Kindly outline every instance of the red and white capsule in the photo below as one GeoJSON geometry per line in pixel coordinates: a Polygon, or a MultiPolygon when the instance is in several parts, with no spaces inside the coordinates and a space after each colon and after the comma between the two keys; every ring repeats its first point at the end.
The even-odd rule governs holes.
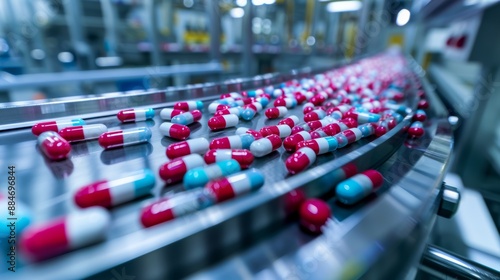
{"type": "Polygon", "coordinates": [[[204,188],[215,200],[215,201],[219,203],[235,197],[249,192],[254,191],[260,188],[264,185],[264,176],[259,170],[252,168],[226,177],[221,179],[215,180],[208,183],[204,188]]]}
{"type": "Polygon", "coordinates": [[[283,106],[281,106],[277,107],[269,108],[265,110],[265,114],[268,119],[274,119],[283,117],[288,113],[288,109],[287,108],[283,106]]]}
{"type": "Polygon", "coordinates": [[[271,134],[261,139],[254,141],[250,146],[250,150],[255,157],[262,157],[269,154],[274,151],[281,147],[282,143],[282,142],[279,136],[274,134],[271,134]]]}
{"type": "Polygon", "coordinates": [[[207,164],[210,164],[231,159],[237,160],[242,169],[246,169],[252,164],[254,160],[254,156],[249,150],[245,149],[211,149],[204,154],[204,159],[207,164]]]}
{"type": "Polygon", "coordinates": [[[239,117],[240,117],[243,110],[241,107],[231,107],[233,108],[224,109],[216,111],[214,115],[216,116],[225,115],[233,114],[238,116],[239,117]]]}
{"type": "Polygon", "coordinates": [[[138,144],[146,142],[150,140],[152,135],[151,130],[146,127],[139,127],[135,128],[123,130],[112,131],[106,132],[101,135],[98,140],[101,147],[108,149],[138,144]]]}
{"type": "Polygon", "coordinates": [[[248,134],[252,135],[255,139],[256,140],[264,137],[262,135],[259,131],[254,130],[244,127],[240,127],[236,129],[235,134],[237,135],[248,134]]]}
{"type": "Polygon", "coordinates": [[[318,110],[314,110],[304,115],[304,121],[308,122],[312,121],[324,119],[322,118],[326,117],[326,112],[322,109],[316,109],[318,110]]]}
{"type": "Polygon", "coordinates": [[[159,129],[161,134],[165,136],[170,137],[177,140],[183,140],[187,139],[190,135],[190,128],[185,125],[167,122],[163,122],[160,126],[159,129]]]}
{"type": "Polygon", "coordinates": [[[296,174],[306,169],[314,163],[316,159],[316,154],[311,148],[307,147],[302,147],[289,157],[287,159],[285,163],[285,165],[289,173],[294,174],[296,174]]]}
{"type": "Polygon", "coordinates": [[[418,121],[414,121],[416,122],[413,122],[408,130],[408,133],[410,137],[414,138],[418,138],[424,135],[424,132],[423,123],[418,121]]]}
{"type": "Polygon", "coordinates": [[[44,132],[49,131],[58,132],[64,128],[66,127],[75,126],[80,126],[85,125],[85,121],[83,119],[79,118],[78,119],[68,120],[64,120],[52,121],[42,122],[35,124],[32,128],[32,133],[37,136],[44,132]]]}
{"type": "Polygon", "coordinates": [[[111,219],[110,215],[104,208],[98,207],[92,207],[71,213],[64,217],[55,219],[44,223],[31,226],[26,229],[22,234],[19,241],[21,250],[29,259],[38,260],[42,260],[56,256],[100,241],[104,239],[111,219]]]}
{"type": "Polygon", "coordinates": [[[351,205],[356,203],[375,191],[383,184],[383,178],[382,174],[375,170],[367,170],[339,183],[336,187],[336,194],[339,201],[345,204],[351,205]]]}
{"type": "Polygon", "coordinates": [[[215,101],[208,105],[208,111],[213,114],[220,110],[229,109],[231,106],[225,104],[221,104],[216,101],[215,101]]]}
{"type": "Polygon", "coordinates": [[[306,114],[314,110],[315,106],[313,103],[309,102],[308,102],[304,104],[302,108],[303,108],[303,114],[306,114]]]}
{"type": "Polygon", "coordinates": [[[299,118],[297,116],[293,115],[292,115],[278,122],[278,125],[286,124],[287,125],[291,128],[292,128],[299,123],[299,118]]]}
{"type": "Polygon", "coordinates": [[[273,104],[275,107],[279,107],[294,108],[297,104],[297,100],[296,100],[293,98],[286,97],[284,98],[279,98],[275,100],[273,104]]]}
{"type": "Polygon", "coordinates": [[[301,131],[297,133],[289,136],[284,139],[283,144],[284,147],[286,151],[295,151],[296,149],[296,145],[300,142],[308,140],[312,139],[311,138],[311,133],[307,131],[301,131]]]}
{"type": "Polygon", "coordinates": [[[128,109],[118,112],[117,117],[120,121],[124,123],[127,122],[133,122],[142,121],[150,119],[153,119],[155,114],[153,109],[151,108],[146,108],[142,109],[128,109]]]}
{"type": "Polygon", "coordinates": [[[237,115],[233,114],[228,114],[230,115],[223,115],[215,116],[209,119],[208,124],[209,128],[212,130],[219,130],[227,128],[236,126],[239,122],[239,118],[237,115]]]}
{"type": "Polygon", "coordinates": [[[260,131],[260,132],[264,137],[272,134],[277,135],[281,138],[284,138],[290,135],[291,135],[291,129],[288,125],[284,124],[283,125],[279,125],[263,127],[260,131]]]}
{"type": "Polygon", "coordinates": [[[204,154],[209,148],[209,143],[207,139],[203,138],[197,138],[175,143],[171,144],[167,147],[166,152],[166,156],[170,159],[172,159],[180,157],[191,154],[204,154]]]}
{"type": "Polygon", "coordinates": [[[190,154],[185,156],[177,158],[173,160],[162,165],[159,170],[159,175],[167,184],[171,184],[176,183],[182,181],[183,178],[187,171],[196,167],[204,166],[204,161],[200,154],[190,154]]]}
{"type": "Polygon", "coordinates": [[[183,102],[178,102],[174,104],[174,109],[183,110],[183,111],[202,110],[203,108],[203,102],[199,101],[181,101],[183,102]]]}
{"type": "Polygon", "coordinates": [[[41,134],[38,138],[38,144],[43,153],[51,160],[61,160],[67,158],[71,150],[71,146],[68,141],[61,137],[58,133],[51,131],[46,131],[41,134]]]}
{"type": "Polygon", "coordinates": [[[160,111],[160,117],[161,119],[169,121],[174,117],[185,112],[184,110],[175,109],[169,108],[165,108],[160,111]]]}
{"type": "Polygon", "coordinates": [[[107,131],[107,127],[103,124],[91,124],[93,125],[74,126],[63,128],[59,133],[63,138],[70,142],[82,141],[86,140],[97,139],[99,136],[107,131]]]}
{"type": "Polygon", "coordinates": [[[185,112],[181,114],[174,116],[171,120],[172,123],[175,123],[185,125],[189,125],[195,122],[197,122],[202,118],[202,114],[201,111],[197,110],[192,110],[194,111],[185,112]]]}

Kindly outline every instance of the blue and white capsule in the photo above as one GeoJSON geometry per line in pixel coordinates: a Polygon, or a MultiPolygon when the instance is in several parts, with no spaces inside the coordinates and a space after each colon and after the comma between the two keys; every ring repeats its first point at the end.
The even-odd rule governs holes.
{"type": "Polygon", "coordinates": [[[217,162],[203,167],[198,167],[190,170],[184,175],[183,184],[186,189],[190,189],[203,186],[210,181],[216,179],[236,173],[241,171],[241,167],[239,163],[235,159],[226,160],[217,162]]]}
{"type": "Polygon", "coordinates": [[[365,124],[358,126],[358,128],[361,132],[362,133],[362,137],[367,137],[374,134],[375,133],[375,129],[373,124],[368,123],[366,124],[365,124]]]}
{"type": "Polygon", "coordinates": [[[254,136],[250,134],[244,133],[245,134],[226,136],[228,137],[223,137],[214,139],[210,142],[209,147],[211,149],[249,149],[251,144],[255,141],[255,137],[254,136]]]}
{"type": "Polygon", "coordinates": [[[192,110],[194,111],[187,112],[174,116],[171,120],[172,124],[173,123],[184,125],[189,125],[195,122],[198,122],[202,117],[202,113],[198,110],[192,110]]]}
{"type": "Polygon", "coordinates": [[[178,102],[174,104],[174,109],[176,109],[186,111],[199,110],[203,110],[203,102],[198,100],[199,101],[186,101],[178,102]]]}
{"type": "Polygon", "coordinates": [[[358,202],[370,194],[378,189],[383,183],[383,177],[378,171],[374,170],[367,170],[348,179],[339,183],[336,187],[336,191],[337,197],[341,203],[350,205],[354,204],[358,202]]]}

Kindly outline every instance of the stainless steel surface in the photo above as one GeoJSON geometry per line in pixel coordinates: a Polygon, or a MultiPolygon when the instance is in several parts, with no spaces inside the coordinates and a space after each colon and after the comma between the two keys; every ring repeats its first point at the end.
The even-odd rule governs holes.
{"type": "Polygon", "coordinates": [[[454,187],[449,186],[443,183],[441,198],[441,200],[438,211],[438,215],[439,215],[446,218],[450,218],[455,214],[458,209],[460,202],[460,193],[458,189],[454,187]]]}
{"type": "Polygon", "coordinates": [[[500,272],[487,267],[459,256],[453,253],[438,247],[430,245],[428,245],[424,252],[421,262],[421,269],[429,274],[442,279],[500,279],[500,272]]]}
{"type": "Polygon", "coordinates": [[[154,77],[163,77],[179,75],[195,75],[215,73],[219,73],[223,70],[221,64],[214,62],[209,63],[177,65],[173,66],[161,66],[134,68],[111,69],[101,70],[76,71],[56,73],[29,74],[14,76],[7,73],[0,73],[0,90],[7,90],[15,88],[28,87],[36,87],[53,86],[61,84],[70,83],[114,81],[118,81],[132,79],[138,79],[142,78],[147,79],[154,77]]]}

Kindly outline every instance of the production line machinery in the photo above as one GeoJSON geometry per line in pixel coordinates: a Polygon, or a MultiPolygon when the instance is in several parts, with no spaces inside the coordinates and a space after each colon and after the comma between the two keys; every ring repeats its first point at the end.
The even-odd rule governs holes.
{"type": "MultiPolygon", "coordinates": [[[[183,191],[182,183],[168,186],[157,176],[152,195],[110,209],[111,225],[103,242],[83,248],[40,262],[29,262],[18,253],[15,274],[5,269],[0,272],[1,279],[105,279],[122,276],[135,276],[139,279],[170,279],[190,276],[199,279],[210,276],[226,279],[253,277],[269,279],[289,278],[302,279],[349,279],[363,276],[375,279],[399,279],[413,272],[424,250],[427,237],[438,213],[448,217],[455,212],[457,202],[446,198],[454,189],[443,186],[443,179],[451,153],[453,125],[442,115],[444,110],[427,85],[423,76],[419,76],[430,103],[424,137],[409,140],[406,133],[413,115],[409,114],[394,128],[381,137],[369,136],[337,151],[320,156],[310,168],[296,175],[289,175],[283,162],[292,154],[282,148],[264,157],[256,158],[252,166],[265,174],[265,184],[260,190],[150,228],[145,228],[140,224],[139,213],[144,206],[166,196],[183,191]],[[360,203],[350,207],[339,203],[334,195],[334,186],[343,178],[344,168],[354,168],[359,172],[369,169],[379,170],[384,178],[383,186],[360,203]],[[332,217],[322,235],[316,236],[302,232],[290,207],[297,195],[308,197],[321,197],[327,201],[332,210],[332,217]]],[[[201,121],[191,125],[191,138],[203,137],[210,139],[234,134],[235,128],[212,132],[206,124],[210,116],[206,107],[223,93],[258,88],[311,76],[316,73],[307,69],[283,74],[271,74],[248,79],[239,79],[220,84],[209,84],[155,91],[120,94],[69,101],[1,108],[0,159],[2,167],[15,166],[17,201],[26,205],[32,213],[34,224],[78,210],[71,197],[77,188],[101,179],[115,179],[134,171],[148,168],[156,172],[166,161],[165,148],[176,141],[161,135],[157,130],[162,121],[157,114],[161,108],[172,107],[177,100],[203,100],[205,109],[201,121]],[[103,150],[95,140],[73,143],[69,159],[53,162],[42,155],[29,128],[43,119],[84,117],[87,124],[103,123],[111,130],[147,126],[153,133],[150,142],[117,149],[103,150]],[[157,110],[154,119],[136,123],[122,123],[115,117],[118,110],[148,106],[157,110]]],[[[250,121],[241,121],[238,126],[254,129],[275,124],[280,120],[267,120],[262,113],[250,121]]],[[[416,109],[418,98],[416,88],[405,91],[407,107],[416,109]]],[[[289,110],[289,115],[303,116],[301,105],[289,110]]],[[[418,74],[418,65],[409,59],[413,71],[418,74]]]]}

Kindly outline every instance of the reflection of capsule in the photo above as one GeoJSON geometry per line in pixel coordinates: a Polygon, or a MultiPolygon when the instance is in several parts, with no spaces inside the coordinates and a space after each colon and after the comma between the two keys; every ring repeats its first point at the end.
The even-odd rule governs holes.
{"type": "Polygon", "coordinates": [[[214,202],[210,195],[202,188],[199,188],[178,193],[170,197],[164,198],[145,207],[141,211],[140,219],[143,227],[149,227],[172,220],[176,218],[205,208],[213,204],[214,202]]]}
{"type": "Polygon", "coordinates": [[[282,125],[269,126],[263,127],[260,131],[260,132],[264,137],[272,134],[277,135],[281,138],[284,138],[290,135],[291,133],[291,129],[288,125],[284,124],[282,125]]]}
{"type": "Polygon", "coordinates": [[[54,160],[59,160],[67,158],[71,150],[71,145],[63,138],[57,133],[52,131],[46,131],[39,135],[38,140],[39,147],[42,151],[49,159],[54,160]]]}
{"type": "MultiPolygon", "coordinates": [[[[153,150],[153,146],[149,143],[145,143],[144,145],[137,145],[129,146],[123,149],[109,149],[103,150],[99,147],[100,150],[102,150],[101,153],[100,158],[103,163],[107,165],[117,164],[118,163],[136,159],[144,159],[151,154],[153,150]]],[[[93,148],[92,146],[89,148],[93,148]]]]}
{"type": "Polygon", "coordinates": [[[289,136],[284,139],[283,144],[284,147],[286,151],[295,151],[296,147],[296,145],[300,142],[311,139],[311,133],[307,131],[301,131],[297,133],[289,136]]]}
{"type": "Polygon", "coordinates": [[[186,189],[190,189],[203,186],[210,181],[216,179],[236,173],[241,171],[241,167],[237,161],[233,159],[221,161],[203,167],[199,167],[188,170],[184,176],[183,180],[183,184],[186,189]]]}
{"type": "Polygon", "coordinates": [[[242,169],[246,169],[252,164],[254,160],[254,156],[249,150],[245,149],[212,149],[206,152],[204,156],[205,163],[210,164],[226,160],[233,159],[237,161],[240,165],[242,169]]]}
{"type": "Polygon", "coordinates": [[[236,135],[248,134],[252,135],[255,139],[255,140],[259,139],[263,137],[261,133],[258,131],[254,130],[244,127],[239,127],[235,132],[236,135]]]}
{"type": "Polygon", "coordinates": [[[120,111],[117,113],[117,117],[120,121],[124,123],[127,122],[132,122],[143,121],[149,119],[153,119],[155,115],[155,111],[151,108],[147,108],[145,109],[128,109],[120,111]]]}
{"type": "Polygon", "coordinates": [[[185,125],[167,122],[163,122],[159,127],[160,133],[165,136],[170,137],[174,139],[180,140],[184,140],[188,138],[191,132],[189,128],[185,125]]]}
{"type": "Polygon", "coordinates": [[[367,170],[348,179],[339,183],[336,188],[336,193],[339,200],[340,201],[345,204],[354,204],[358,202],[370,194],[375,191],[381,186],[383,182],[383,178],[381,174],[375,170],[367,170]]]}
{"type": "Polygon", "coordinates": [[[194,110],[192,111],[184,112],[184,113],[174,116],[171,120],[172,124],[173,123],[184,125],[188,125],[199,121],[202,117],[202,113],[198,110],[194,110]]]}
{"type": "Polygon", "coordinates": [[[99,136],[107,131],[107,127],[103,124],[91,124],[93,125],[74,126],[63,128],[59,133],[63,138],[70,142],[73,142],[86,140],[97,139],[99,136]]]}
{"type": "Polygon", "coordinates": [[[425,111],[420,109],[417,109],[413,117],[413,121],[417,121],[424,122],[426,120],[427,116],[425,111]]]}
{"type": "Polygon", "coordinates": [[[29,227],[22,233],[20,241],[20,250],[29,257],[36,260],[40,260],[56,256],[71,250],[80,248],[95,243],[104,239],[110,222],[110,214],[104,209],[100,207],[92,207],[71,213],[65,217],[56,219],[42,224],[34,225],[29,227]]]}
{"type": "Polygon", "coordinates": [[[203,138],[195,138],[197,139],[192,139],[176,143],[171,144],[167,147],[166,152],[166,156],[171,159],[177,158],[183,156],[191,154],[204,154],[209,148],[209,143],[207,139],[203,138]]]}
{"type": "Polygon", "coordinates": [[[228,114],[230,115],[223,115],[215,116],[209,119],[208,121],[208,125],[211,130],[219,130],[227,128],[236,126],[239,122],[239,118],[237,115],[233,114],[228,114]]]}
{"type": "Polygon", "coordinates": [[[278,149],[282,144],[281,140],[279,136],[274,134],[271,134],[261,139],[255,141],[251,144],[249,149],[255,157],[262,157],[269,154],[274,151],[278,149]]]}
{"type": "Polygon", "coordinates": [[[278,122],[278,125],[286,124],[287,125],[291,128],[292,128],[299,123],[299,118],[297,116],[293,115],[292,115],[278,122]]]}
{"type": "Polygon", "coordinates": [[[408,130],[409,137],[418,138],[422,136],[423,136],[424,132],[423,123],[418,121],[414,121],[416,122],[413,122],[408,130]]]}
{"type": "Polygon", "coordinates": [[[185,111],[177,109],[167,108],[160,110],[160,118],[164,120],[170,121],[171,119],[177,115],[184,113],[185,111]]]}
{"type": "Polygon", "coordinates": [[[254,191],[258,189],[263,186],[264,182],[264,175],[258,170],[253,168],[248,170],[237,173],[218,180],[215,180],[208,183],[204,188],[208,193],[212,195],[216,202],[221,202],[249,192],[254,191]]]}
{"type": "Polygon", "coordinates": [[[329,152],[335,151],[338,147],[338,143],[336,138],[332,136],[327,137],[319,138],[303,141],[304,142],[299,142],[296,146],[297,150],[303,147],[308,147],[312,149],[317,155],[320,155],[329,152]]]}
{"type": "Polygon", "coordinates": [[[278,106],[280,107],[275,107],[266,109],[265,114],[265,116],[269,119],[274,119],[283,117],[288,113],[288,109],[287,108],[283,106],[278,106]]]}
{"type": "Polygon", "coordinates": [[[198,154],[190,154],[185,156],[174,159],[173,160],[162,165],[159,170],[159,176],[168,184],[176,183],[181,181],[186,172],[191,169],[201,166],[203,166],[204,162],[202,157],[198,154]]]}
{"type": "Polygon", "coordinates": [[[152,135],[150,129],[146,127],[138,127],[136,128],[128,129],[124,130],[110,131],[102,134],[99,138],[99,143],[103,148],[107,149],[126,146],[131,145],[138,144],[146,142],[150,140],[152,135]]]}
{"type": "Polygon", "coordinates": [[[78,119],[68,120],[51,121],[38,123],[33,126],[32,129],[32,133],[37,136],[44,132],[49,131],[58,132],[64,128],[66,127],[73,126],[80,126],[85,125],[85,121],[83,119],[79,118],[78,119]]]}
{"type": "Polygon", "coordinates": [[[145,169],[138,172],[133,173],[121,178],[109,181],[107,180],[98,181],[80,188],[75,194],[74,198],[75,202],[79,207],[84,208],[95,206],[110,207],[131,201],[135,199],[149,194],[155,183],[155,177],[152,171],[148,169],[145,169]]]}
{"type": "Polygon", "coordinates": [[[199,110],[203,110],[203,102],[201,101],[185,101],[181,102],[178,102],[174,104],[174,109],[176,109],[186,111],[199,110]]]}
{"type": "Polygon", "coordinates": [[[315,162],[316,158],[316,154],[314,150],[308,147],[300,148],[286,160],[285,165],[289,173],[294,174],[298,173],[304,170],[310,166],[315,162]]]}
{"type": "Polygon", "coordinates": [[[249,149],[251,143],[255,141],[255,139],[252,135],[248,134],[244,133],[246,134],[234,135],[233,135],[225,137],[216,138],[211,141],[209,145],[210,149],[249,149]]]}

